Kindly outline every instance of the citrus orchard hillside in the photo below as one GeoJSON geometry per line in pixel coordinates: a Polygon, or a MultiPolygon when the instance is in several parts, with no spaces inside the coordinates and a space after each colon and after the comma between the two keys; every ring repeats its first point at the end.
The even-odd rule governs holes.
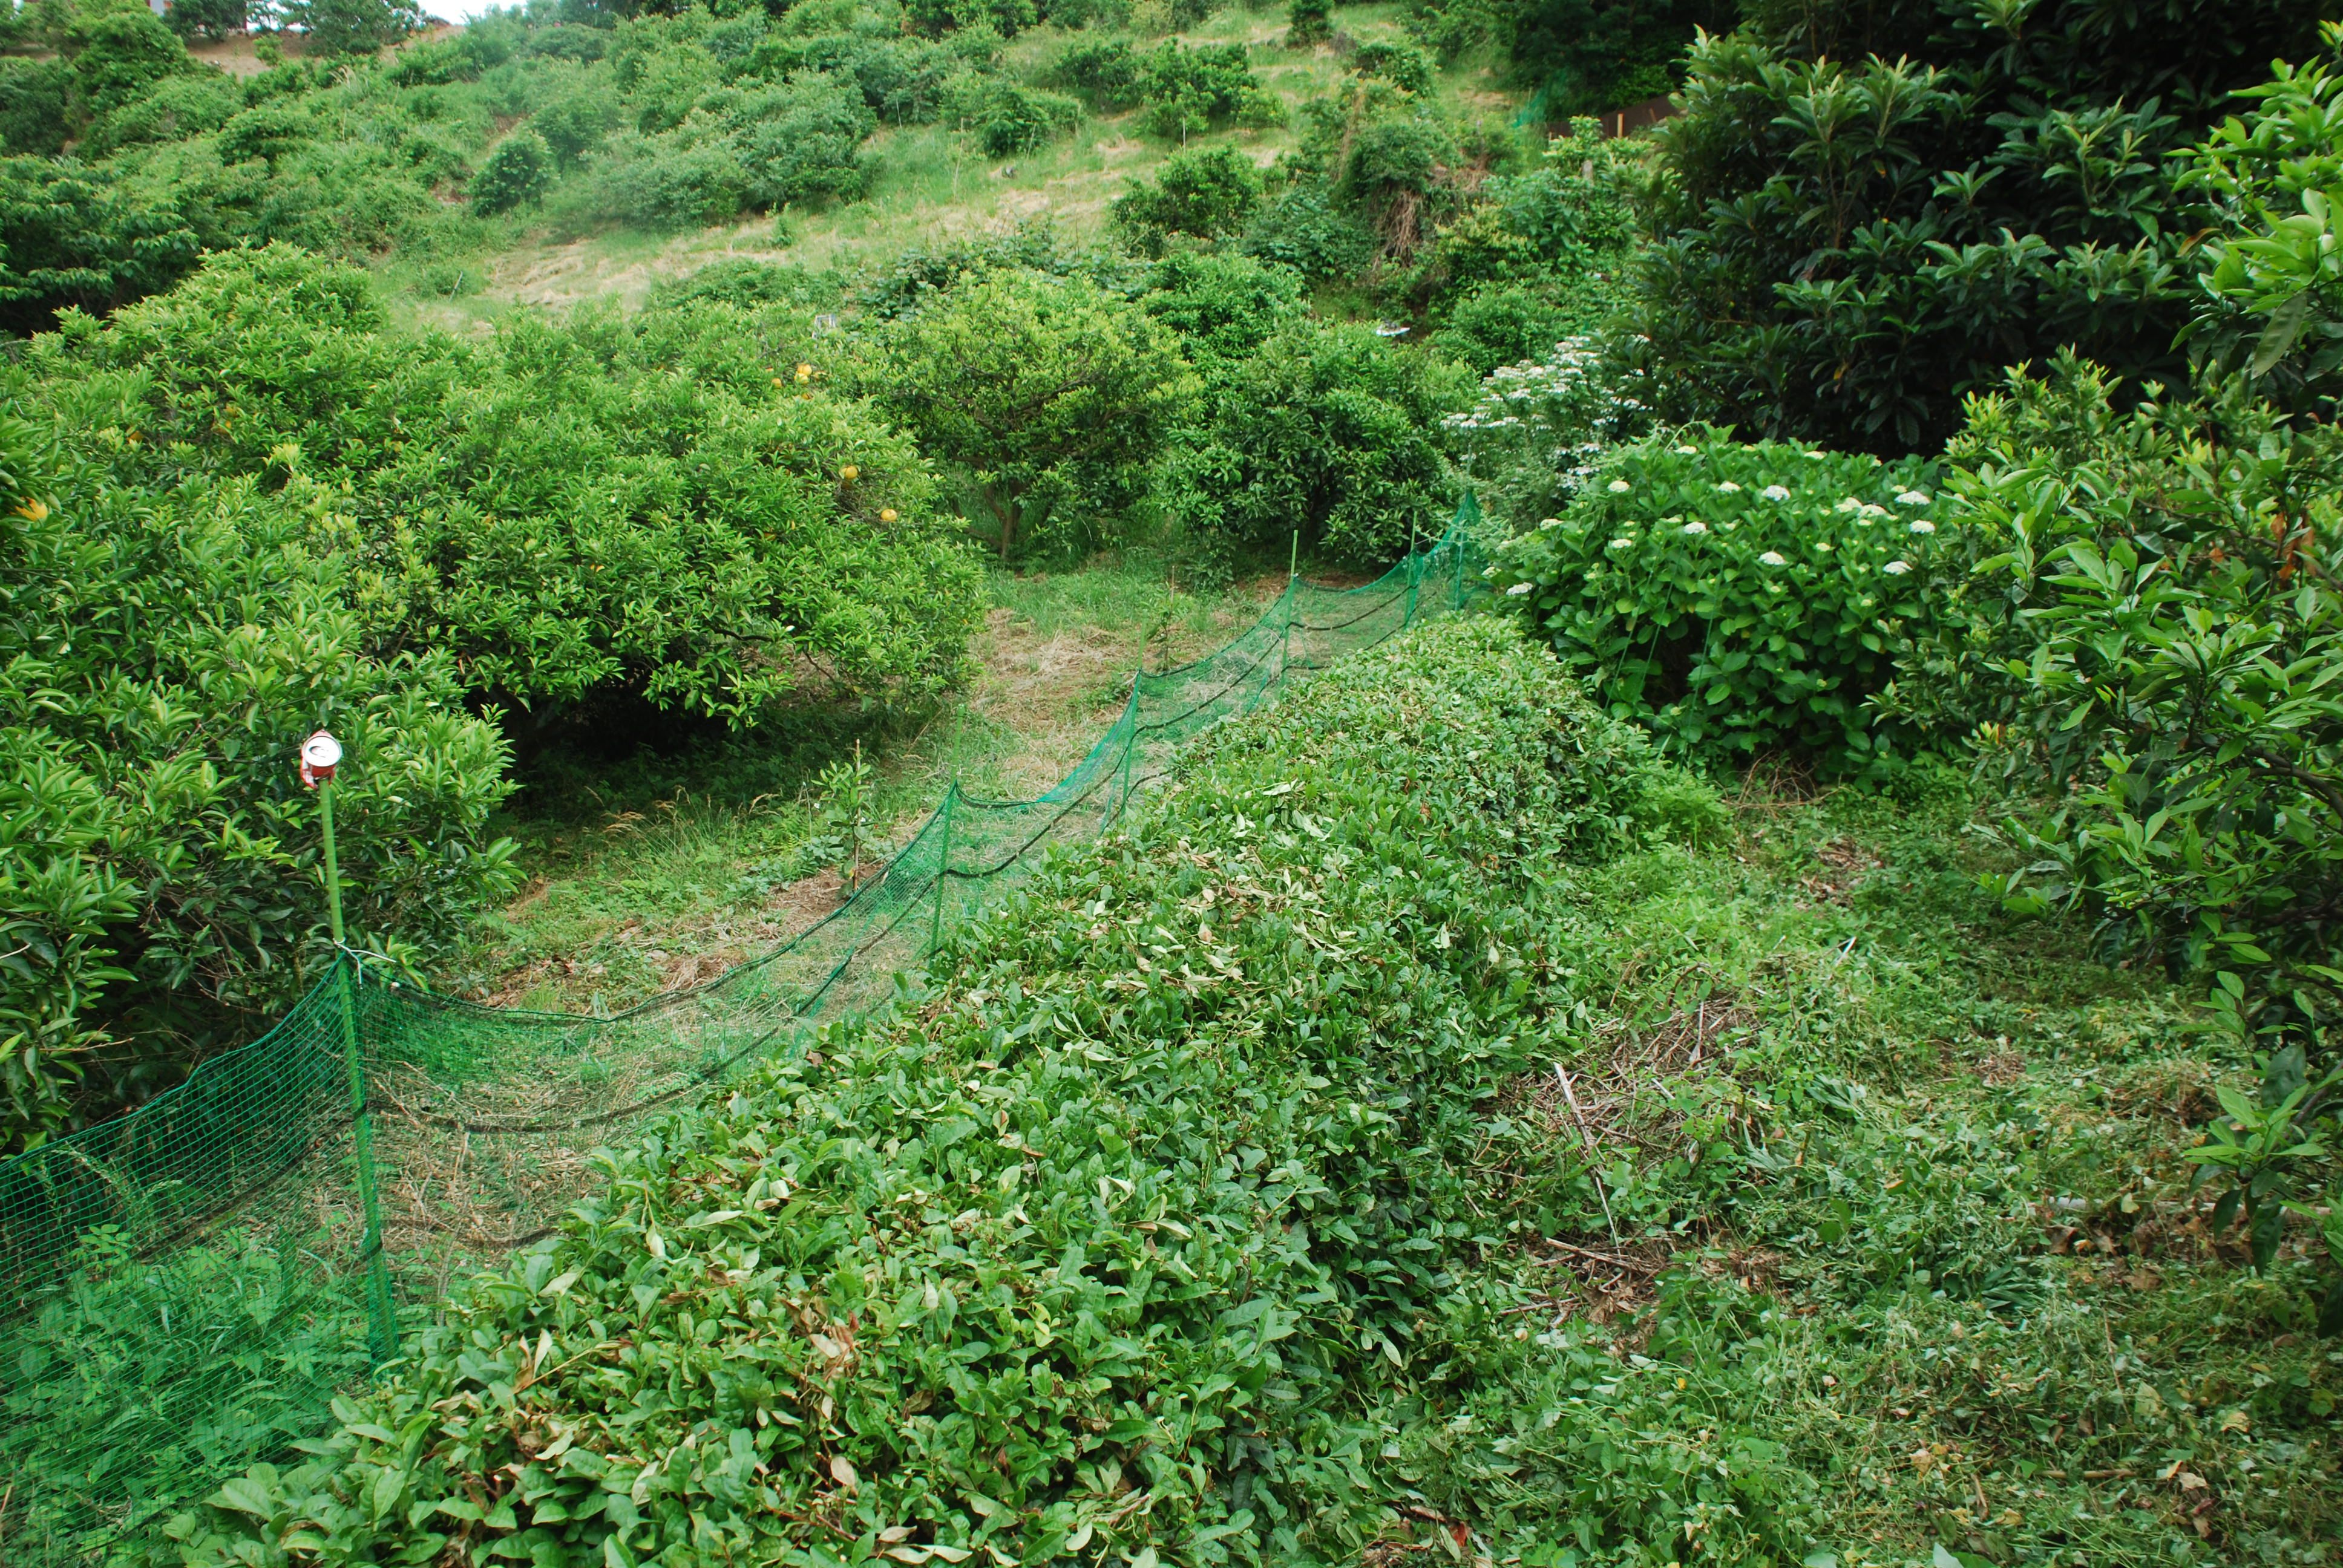
{"type": "Polygon", "coordinates": [[[2334,1562],[2343,1557],[2343,924],[2342,6],[1637,0],[549,0],[447,23],[396,0],[35,0],[0,14],[0,1562],[51,1565],[1287,1564],[1877,1568],[2334,1562]]]}

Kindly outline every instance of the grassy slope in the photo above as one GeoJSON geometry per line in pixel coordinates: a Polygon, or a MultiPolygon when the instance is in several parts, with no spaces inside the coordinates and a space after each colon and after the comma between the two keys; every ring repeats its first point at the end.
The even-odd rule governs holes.
{"type": "MultiPolygon", "coordinates": [[[[511,247],[463,263],[471,292],[448,299],[429,290],[425,278],[445,267],[426,258],[395,259],[385,266],[386,281],[411,321],[458,330],[479,327],[517,307],[559,308],[588,300],[639,301],[657,281],[688,275],[712,261],[740,256],[856,272],[885,266],[903,251],[985,231],[1043,220],[1075,236],[1103,236],[1111,201],[1134,180],[1146,178],[1177,147],[1139,130],[1137,114],[1088,118],[1070,135],[1037,152],[992,160],[940,126],[882,127],[869,146],[879,171],[868,199],[793,217],[794,239],[779,246],[768,216],[667,236],[621,229],[573,236],[543,227],[517,229],[511,247]]],[[[1292,107],[1323,92],[1342,77],[1345,66],[1332,47],[1286,50],[1282,8],[1231,6],[1176,36],[1184,43],[1250,44],[1257,74],[1292,107]]],[[[1509,116],[1519,105],[1486,61],[1472,58],[1442,74],[1440,90],[1455,110],[1473,115],[1509,116]]],[[[1402,5],[1385,3],[1337,9],[1337,27],[1360,41],[1402,37],[1402,5]]],[[[1037,75],[1075,35],[1046,26],[1019,35],[1006,54],[1012,71],[1037,75]]],[[[1292,126],[1267,130],[1232,129],[1194,138],[1193,145],[1232,144],[1265,166],[1294,143],[1292,126]]]]}

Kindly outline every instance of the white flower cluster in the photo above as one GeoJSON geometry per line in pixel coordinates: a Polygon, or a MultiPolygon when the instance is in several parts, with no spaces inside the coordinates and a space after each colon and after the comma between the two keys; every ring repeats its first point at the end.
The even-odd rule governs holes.
{"type": "Polygon", "coordinates": [[[1484,379],[1480,398],[1471,409],[1444,417],[1444,426],[1463,437],[1467,471],[1490,479],[1518,465],[1558,476],[1564,494],[1574,494],[1594,477],[1604,452],[1643,421],[1644,405],[1614,380],[1593,337],[1580,337],[1557,342],[1550,357],[1502,367],[1484,379]]]}

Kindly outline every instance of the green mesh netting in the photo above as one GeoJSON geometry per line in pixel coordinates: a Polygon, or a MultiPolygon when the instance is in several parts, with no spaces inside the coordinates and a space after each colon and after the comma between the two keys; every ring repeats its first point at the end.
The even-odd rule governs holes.
{"type": "Polygon", "coordinates": [[[395,1356],[403,1329],[427,1318],[463,1272],[542,1235],[594,1180],[594,1154],[662,1107],[707,1088],[757,1054],[799,1048],[822,1022],[882,1001],[949,923],[990,900],[1047,846],[1106,830],[1190,736],[1261,703],[1286,683],[1463,602],[1480,587],[1469,500],[1447,535],[1367,587],[1340,590],[1297,580],[1246,632],[1194,663],[1135,677],[1121,717],[1060,785],[1031,801],[980,800],[952,789],[905,845],[830,916],[785,945],[704,983],[603,1018],[478,1007],[383,979],[355,953],[261,1040],[202,1064],[185,1083],[130,1114],[0,1163],[0,1562],[22,1566],[102,1560],[108,1546],[228,1474],[317,1432],[332,1398],[395,1356]]]}

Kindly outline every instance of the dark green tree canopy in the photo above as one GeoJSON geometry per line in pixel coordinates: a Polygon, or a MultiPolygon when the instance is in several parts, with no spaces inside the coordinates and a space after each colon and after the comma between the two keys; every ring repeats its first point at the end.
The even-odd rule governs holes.
{"type": "Polygon", "coordinates": [[[1962,395],[1997,379],[2002,367],[2073,345],[2127,377],[2176,377],[2186,367],[2174,344],[2193,302],[2179,157],[2219,117],[2231,93],[2263,78],[2273,56],[2303,57],[2334,0],[2107,5],[2071,0],[1982,10],[1965,3],[1892,6],[1837,2],[1761,5],[1743,29],[1694,48],[1681,115],[1658,132],[1663,167],[1637,323],[1675,413],[1882,452],[1933,448],[1956,426],[1962,395]]]}

